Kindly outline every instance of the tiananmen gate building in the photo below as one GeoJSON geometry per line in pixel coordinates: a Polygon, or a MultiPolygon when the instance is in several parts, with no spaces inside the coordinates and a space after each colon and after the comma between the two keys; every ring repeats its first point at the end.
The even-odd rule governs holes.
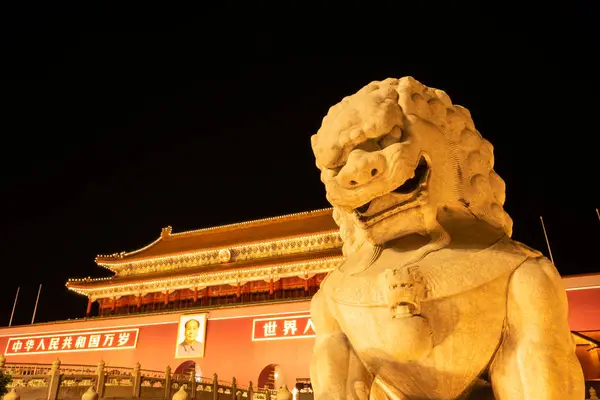
{"type": "MultiPolygon", "coordinates": [[[[102,360],[107,367],[133,367],[137,362],[143,369],[163,371],[168,364],[177,374],[195,371],[195,375],[210,377],[214,373],[245,384],[252,381],[256,387],[277,387],[284,382],[291,388],[299,382],[309,382],[309,369],[315,334],[309,311],[310,301],[326,274],[343,262],[341,239],[330,208],[186,232],[174,233],[170,227],[165,228],[154,242],[138,250],[96,257],[97,266],[109,269],[115,275],[107,278],[70,279],[66,284],[68,289],[88,298],[87,316],[79,319],[4,328],[0,330],[0,345],[7,363],[50,364],[58,358],[63,364],[95,365],[102,360]]],[[[569,300],[571,328],[577,345],[577,352],[588,381],[600,378],[600,274],[563,277],[569,300]]]]}

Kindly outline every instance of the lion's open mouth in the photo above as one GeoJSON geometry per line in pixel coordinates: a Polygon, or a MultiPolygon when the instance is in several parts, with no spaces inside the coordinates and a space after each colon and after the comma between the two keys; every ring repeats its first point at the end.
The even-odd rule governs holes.
{"type": "Polygon", "coordinates": [[[355,212],[361,222],[366,222],[373,219],[380,219],[387,217],[383,214],[393,214],[395,210],[416,199],[421,190],[425,188],[430,169],[428,164],[424,157],[421,157],[412,178],[408,179],[401,185],[387,194],[376,198],[359,207],[355,208],[355,212]]]}

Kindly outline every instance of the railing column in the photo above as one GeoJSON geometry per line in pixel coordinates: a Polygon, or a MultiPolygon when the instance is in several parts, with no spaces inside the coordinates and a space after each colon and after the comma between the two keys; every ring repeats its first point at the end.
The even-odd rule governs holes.
{"type": "Polygon", "coordinates": [[[104,397],[105,387],[105,376],[104,369],[105,365],[104,361],[101,360],[98,364],[96,374],[97,374],[96,391],[100,399],[104,397]]]}
{"type": "Polygon", "coordinates": [[[232,391],[232,400],[237,400],[237,390],[236,379],[234,376],[232,379],[231,393],[232,391]]]}
{"type": "Polygon", "coordinates": [[[190,372],[191,386],[191,397],[190,397],[192,400],[196,398],[196,388],[197,386],[196,381],[195,370],[194,370],[190,372]]]}
{"type": "Polygon", "coordinates": [[[218,377],[216,373],[214,374],[213,375],[213,400],[218,400],[218,377]]]}
{"type": "Polygon", "coordinates": [[[170,366],[167,366],[165,372],[165,386],[164,399],[167,400],[171,400],[170,398],[171,384],[171,370],[170,366]]]}
{"type": "Polygon", "coordinates": [[[59,392],[61,375],[60,374],[60,360],[58,359],[53,362],[50,372],[49,370],[49,379],[47,396],[47,400],[57,400],[59,392]]]}
{"type": "Polygon", "coordinates": [[[139,362],[137,362],[134,367],[132,375],[133,377],[133,397],[138,399],[141,395],[141,366],[139,362]]]}
{"type": "Polygon", "coordinates": [[[254,398],[254,393],[252,381],[250,381],[248,387],[248,398],[249,400],[253,400],[254,398]]]}

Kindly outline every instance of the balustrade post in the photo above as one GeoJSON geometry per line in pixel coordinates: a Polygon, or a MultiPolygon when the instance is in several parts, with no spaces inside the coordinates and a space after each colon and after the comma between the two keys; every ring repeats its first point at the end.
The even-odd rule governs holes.
{"type": "Polygon", "coordinates": [[[196,381],[195,370],[192,370],[190,374],[191,384],[191,395],[190,397],[192,400],[196,398],[196,381]]]}
{"type": "Polygon", "coordinates": [[[213,375],[213,400],[218,400],[218,377],[216,373],[214,374],[213,375]]]}
{"type": "Polygon", "coordinates": [[[170,398],[171,384],[172,386],[171,379],[171,370],[170,366],[167,366],[165,372],[165,384],[164,399],[167,400],[171,400],[170,398]]]}
{"type": "Polygon", "coordinates": [[[254,398],[254,391],[252,381],[250,381],[248,387],[248,398],[249,400],[253,400],[254,398]]]}
{"type": "Polygon", "coordinates": [[[96,393],[98,394],[99,398],[103,398],[104,397],[105,387],[105,382],[106,378],[104,370],[105,364],[103,360],[101,360],[98,364],[96,373],[97,377],[96,386],[96,393]]]}
{"type": "Polygon", "coordinates": [[[132,373],[133,395],[134,398],[139,398],[141,395],[141,366],[139,362],[138,361],[135,365],[132,373]]]}
{"type": "Polygon", "coordinates": [[[232,393],[232,398],[233,400],[237,400],[237,394],[236,396],[237,390],[236,379],[234,376],[232,379],[231,391],[232,393]]]}
{"type": "Polygon", "coordinates": [[[48,374],[49,374],[48,390],[47,395],[47,400],[57,400],[59,392],[61,376],[60,371],[60,360],[58,359],[53,362],[51,369],[48,374]]]}

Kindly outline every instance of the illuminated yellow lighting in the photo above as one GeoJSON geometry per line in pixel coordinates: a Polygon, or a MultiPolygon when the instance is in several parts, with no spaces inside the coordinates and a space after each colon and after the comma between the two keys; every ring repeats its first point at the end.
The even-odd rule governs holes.
{"type": "MultiPolygon", "coordinates": [[[[100,328],[95,327],[93,328],[67,329],[52,331],[46,331],[42,332],[43,335],[54,336],[57,334],[74,335],[78,333],[90,334],[94,334],[97,332],[86,332],[89,331],[96,331],[100,328]]],[[[128,325],[119,325],[103,327],[103,328],[116,330],[117,329],[123,329],[128,330],[128,328],[138,328],[144,326],[164,325],[169,324],[176,324],[178,321],[169,321],[165,322],[143,323],[130,324],[128,325]]],[[[30,333],[16,333],[14,334],[0,335],[0,337],[6,337],[20,339],[26,337],[30,333]]],[[[80,321],[61,321],[64,322],[71,323],[80,321]]]]}
{"type": "MultiPolygon", "coordinates": [[[[298,263],[275,265],[258,268],[249,268],[231,271],[192,274],[181,277],[158,279],[130,284],[118,284],[96,288],[73,287],[72,284],[87,281],[84,279],[68,281],[66,287],[79,294],[92,296],[94,298],[122,295],[126,292],[131,293],[165,290],[174,290],[196,286],[205,286],[217,284],[236,284],[240,282],[246,282],[294,276],[306,279],[306,274],[326,273],[340,265],[346,259],[341,256],[336,256],[298,263]]],[[[107,280],[115,278],[101,278],[98,280],[107,280]]]]}
{"type": "Polygon", "coordinates": [[[288,219],[296,217],[309,215],[312,214],[322,213],[328,211],[333,211],[333,208],[329,207],[331,208],[326,208],[296,213],[288,214],[280,216],[273,217],[269,217],[261,219],[253,220],[230,224],[213,227],[199,229],[190,231],[186,231],[172,234],[171,236],[175,236],[189,234],[211,231],[230,228],[235,228],[250,224],[274,221],[288,219]]]}
{"type": "MultiPolygon", "coordinates": [[[[342,260],[345,258],[341,256],[337,257],[323,258],[312,261],[309,261],[304,263],[288,264],[283,264],[280,266],[272,266],[268,268],[272,268],[293,267],[300,265],[311,265],[317,262],[332,260],[333,259],[338,260],[342,260]]],[[[91,277],[83,278],[72,278],[67,281],[67,286],[69,283],[84,282],[97,282],[109,280],[113,280],[117,277],[112,277],[90,278],[91,277]]],[[[220,273],[188,275],[184,277],[151,281],[149,281],[154,283],[161,282],[166,282],[174,280],[179,280],[186,279],[190,277],[203,276],[217,276],[231,274],[231,272],[220,272],[220,273]]],[[[259,269],[256,268],[252,269],[235,270],[237,274],[252,272],[261,271],[266,268],[261,268],[259,269]]],[[[126,286],[124,284],[119,286],[107,287],[109,288],[126,286]]]]}
{"type": "MultiPolygon", "coordinates": [[[[290,318],[293,318],[295,314],[309,314],[309,304],[306,304],[307,309],[302,311],[291,311],[274,313],[250,314],[242,314],[234,316],[220,317],[208,317],[209,321],[223,320],[242,319],[265,317],[270,317],[282,315],[286,315],[290,318]]],[[[159,322],[142,322],[130,324],[107,326],[103,326],[104,329],[125,329],[134,327],[151,326],[159,325],[178,324],[178,319],[173,321],[159,322]]],[[[45,335],[74,333],[99,330],[95,327],[93,328],[65,329],[54,331],[45,331],[40,333],[45,335]]],[[[7,337],[19,338],[29,335],[29,333],[16,333],[12,334],[8,334],[0,335],[0,338],[7,337]]],[[[179,315],[182,311],[178,310],[176,311],[162,313],[162,315],[179,315]]],[[[19,328],[11,327],[13,328],[6,328],[6,330],[18,330],[19,328]]],[[[76,320],[74,321],[68,321],[68,323],[81,322],[76,320]]],[[[119,319],[125,317],[120,315],[119,319]]],[[[306,303],[310,302],[308,299],[306,303]]]]}
{"type": "MultiPolygon", "coordinates": [[[[222,230],[240,227],[251,224],[267,222],[287,219],[314,214],[321,213],[334,210],[332,208],[321,209],[272,217],[224,225],[176,233],[169,233],[169,236],[178,236],[194,234],[208,232],[218,230],[222,230]]],[[[162,235],[158,239],[144,247],[135,251],[127,252],[115,253],[111,255],[99,255],[95,258],[121,258],[133,255],[141,252],[151,247],[162,240],[162,235]]]]}
{"type": "Polygon", "coordinates": [[[566,288],[565,291],[569,291],[584,290],[600,289],[600,285],[595,285],[593,286],[588,286],[578,287],[566,288]]]}
{"type": "MultiPolygon", "coordinates": [[[[221,317],[209,318],[210,321],[216,320],[239,319],[244,318],[267,317],[271,317],[280,315],[284,315],[289,316],[286,318],[294,318],[296,314],[306,314],[311,315],[309,310],[304,311],[293,311],[274,313],[262,314],[246,315],[242,315],[226,317],[221,317]]],[[[308,303],[311,300],[307,300],[308,303]]]]}
{"type": "Polygon", "coordinates": [[[288,320],[297,321],[302,319],[306,319],[305,331],[308,331],[311,327],[314,333],[314,325],[312,321],[310,313],[303,315],[289,315],[282,317],[258,318],[253,319],[252,328],[252,332],[251,341],[255,342],[262,341],[286,340],[297,339],[315,338],[317,334],[306,334],[306,332],[301,332],[303,333],[297,335],[293,334],[288,336],[256,337],[256,332],[257,322],[261,322],[268,321],[268,322],[275,321],[288,320]]]}
{"type": "Polygon", "coordinates": [[[23,356],[41,354],[64,353],[76,352],[93,351],[123,350],[136,348],[139,337],[139,328],[129,328],[131,329],[117,330],[99,330],[91,332],[75,331],[71,333],[51,334],[47,334],[32,336],[19,336],[9,337],[4,354],[12,356],[23,356]],[[64,350],[62,349],[58,350],[49,350],[41,352],[40,351],[20,352],[13,352],[9,351],[9,347],[12,341],[16,340],[20,340],[52,338],[68,336],[87,335],[117,333],[123,333],[125,332],[135,332],[134,339],[134,343],[129,345],[117,347],[91,348],[83,348],[64,350]]]}
{"type": "MultiPolygon", "coordinates": [[[[96,262],[101,266],[111,269],[114,272],[119,272],[121,266],[132,266],[144,263],[160,263],[161,261],[176,260],[183,258],[206,256],[208,258],[214,258],[214,264],[219,264],[218,253],[223,250],[228,250],[232,251],[241,250],[246,250],[247,254],[257,253],[257,249],[263,248],[262,253],[266,253],[274,246],[278,247],[283,247],[287,244],[294,244],[294,247],[301,248],[310,248],[315,246],[303,243],[307,240],[329,239],[331,245],[336,245],[341,249],[342,241],[338,230],[328,232],[310,235],[297,236],[290,238],[268,241],[249,243],[228,247],[223,247],[205,250],[200,250],[164,256],[154,257],[129,261],[117,262],[96,262]]],[[[248,259],[259,258],[257,257],[252,257],[248,259]]]]}
{"type": "Polygon", "coordinates": [[[263,242],[253,242],[238,244],[232,247],[207,249],[156,257],[150,257],[129,261],[116,261],[125,257],[138,254],[164,240],[177,236],[193,235],[204,232],[225,231],[241,227],[273,221],[278,221],[323,213],[332,212],[332,208],[322,209],[230,224],[177,233],[172,233],[172,227],[163,228],[160,237],[143,248],[130,252],[122,252],[107,256],[99,255],[96,259],[98,265],[114,272],[116,276],[100,278],[81,278],[69,279],[66,283],[67,288],[79,294],[87,296],[93,301],[103,298],[130,295],[142,296],[149,292],[169,292],[194,286],[200,288],[223,284],[237,285],[241,283],[271,279],[278,280],[282,277],[299,277],[307,280],[309,275],[326,273],[337,267],[344,260],[343,256],[316,259],[293,264],[271,265],[240,270],[208,273],[194,273],[174,278],[166,278],[118,284],[121,276],[140,276],[140,281],[145,274],[222,264],[218,252],[231,251],[232,255],[230,262],[255,260],[290,254],[307,253],[326,250],[341,249],[343,243],[338,229],[309,235],[290,237],[263,242]],[[98,287],[89,287],[90,284],[98,284],[98,287]]]}

